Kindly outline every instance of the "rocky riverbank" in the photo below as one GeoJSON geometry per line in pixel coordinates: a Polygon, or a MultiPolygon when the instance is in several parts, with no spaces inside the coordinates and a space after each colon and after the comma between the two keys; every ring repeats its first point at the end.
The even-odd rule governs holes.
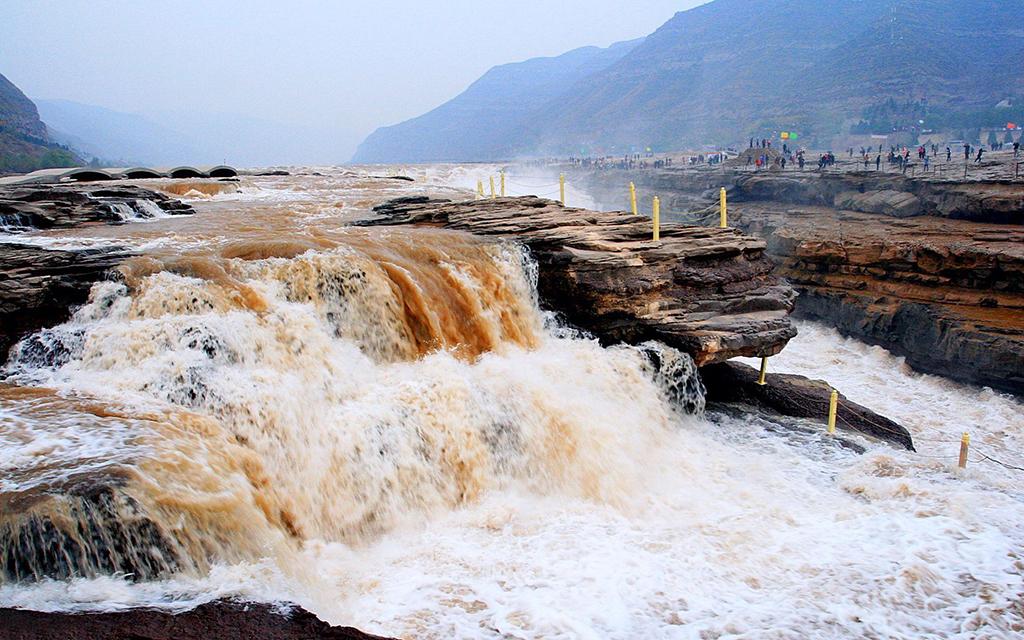
{"type": "Polygon", "coordinates": [[[331,626],[306,610],[292,606],[219,600],[179,613],[152,609],[133,609],[124,611],[91,613],[53,613],[14,609],[0,609],[0,636],[5,640],[211,640],[250,640],[256,638],[263,640],[386,640],[349,627],[331,626]]]}
{"type": "Polygon", "coordinates": [[[195,213],[191,206],[161,193],[133,185],[119,185],[87,183],[83,184],[33,185],[0,187],[0,230],[10,233],[35,229],[68,228],[90,223],[119,224],[135,219],[143,219],[171,215],[187,215],[195,213]]]}
{"type": "Polygon", "coordinates": [[[595,172],[577,175],[606,202],[614,197],[609,186],[634,181],[643,195],[661,195],[664,210],[690,213],[677,219],[717,224],[717,195],[720,185],[729,190],[729,224],[766,240],[768,252],[778,264],[778,272],[800,292],[794,314],[828,323],[846,334],[906,356],[907,362],[918,370],[1024,395],[1024,201],[1024,182],[993,180],[973,182],[914,178],[884,173],[748,172],[725,169],[718,171],[678,171],[595,172]]]}

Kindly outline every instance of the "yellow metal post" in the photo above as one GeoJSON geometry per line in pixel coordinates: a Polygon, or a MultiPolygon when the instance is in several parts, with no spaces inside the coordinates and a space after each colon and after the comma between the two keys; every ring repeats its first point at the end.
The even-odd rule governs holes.
{"type": "Polygon", "coordinates": [[[479,197],[484,197],[484,193],[482,180],[478,180],[477,185],[477,192],[479,197]]]}
{"type": "Polygon", "coordinates": [[[565,179],[564,174],[560,174],[560,180],[559,178],[560,188],[560,202],[564,207],[566,202],[565,195],[565,179]]]}
{"type": "Polygon", "coordinates": [[[492,199],[496,197],[494,178],[493,176],[489,176],[490,188],[490,196],[492,199]]]}
{"type": "Polygon", "coordinates": [[[726,191],[723,186],[720,190],[720,228],[727,228],[727,200],[726,191]]]}
{"type": "Polygon", "coordinates": [[[656,195],[652,202],[652,206],[653,210],[652,214],[653,222],[653,241],[660,241],[660,200],[656,195]]]}
{"type": "Polygon", "coordinates": [[[960,448],[958,465],[960,469],[966,468],[968,457],[970,438],[969,433],[965,432],[962,435],[960,448]]]}
{"type": "Polygon", "coordinates": [[[768,359],[766,356],[762,356],[761,361],[760,374],[758,379],[757,384],[764,386],[766,383],[767,363],[768,359]]]}
{"type": "Polygon", "coordinates": [[[837,390],[833,390],[830,397],[828,423],[828,431],[829,435],[834,435],[837,415],[838,394],[837,390]]]}
{"type": "Polygon", "coordinates": [[[636,193],[636,189],[634,183],[630,181],[629,185],[630,195],[631,211],[634,216],[638,214],[637,208],[636,193]]]}
{"type": "Polygon", "coordinates": [[[504,198],[506,194],[505,179],[505,174],[503,170],[500,174],[500,195],[504,198]]]}

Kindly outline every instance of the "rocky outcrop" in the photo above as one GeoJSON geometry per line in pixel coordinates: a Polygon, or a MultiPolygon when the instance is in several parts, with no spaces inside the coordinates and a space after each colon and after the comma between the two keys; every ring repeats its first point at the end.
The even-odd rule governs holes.
{"type": "Polygon", "coordinates": [[[31,185],[0,188],[0,230],[12,232],[36,229],[65,228],[88,223],[122,223],[135,219],[143,219],[166,215],[184,215],[196,213],[191,206],[152,190],[132,185],[63,184],[59,185],[31,185]]]}
{"type": "Polygon", "coordinates": [[[533,197],[486,199],[458,203],[422,198],[397,199],[374,209],[380,217],[362,224],[421,224],[461,230],[481,236],[505,238],[527,245],[539,265],[538,291],[544,306],[562,313],[568,321],[605,341],[637,343],[653,339],[691,354],[698,366],[738,356],[771,355],[780,351],[796,331],[787,317],[792,307],[793,290],[774,275],[763,242],[732,229],[723,230],[664,224],[659,243],[651,240],[651,221],[639,216],[566,208],[553,201],[533,197]]]}
{"type": "Polygon", "coordinates": [[[732,206],[732,223],[767,240],[770,252],[776,257],[779,270],[801,293],[796,306],[797,315],[829,323],[846,334],[905,356],[914,369],[1024,395],[1024,227],[964,222],[924,217],[902,220],[818,207],[785,206],[774,203],[745,203],[732,206]]]}
{"type": "Polygon", "coordinates": [[[901,355],[917,370],[1024,395],[1024,284],[1024,182],[1001,181],[965,182],[914,179],[895,174],[854,172],[744,172],[687,169],[683,171],[592,172],[571,177],[585,181],[608,206],[614,206],[623,180],[635,182],[642,193],[659,193],[665,209],[691,211],[678,219],[704,224],[717,220],[717,182],[729,189],[729,224],[766,240],[767,250],[778,265],[778,272],[800,291],[794,314],[821,321],[851,336],[901,355]],[[992,219],[1009,220],[1013,225],[978,221],[992,219]]]}
{"type": "Polygon", "coordinates": [[[626,186],[631,180],[644,195],[659,195],[666,210],[696,211],[717,201],[719,188],[726,187],[730,202],[771,202],[816,206],[898,217],[928,216],[1004,224],[1024,224],[1024,180],[1014,180],[1005,176],[1008,170],[1012,176],[1012,160],[1005,158],[994,168],[972,168],[971,180],[962,180],[962,165],[954,172],[916,177],[882,171],[754,171],[728,168],[710,169],[679,168],[574,172],[570,178],[581,180],[600,201],[616,208],[626,208],[626,186]]]}
{"type": "Polygon", "coordinates": [[[351,627],[332,626],[305,610],[292,605],[253,603],[224,600],[199,605],[190,611],[177,613],[153,609],[133,609],[122,611],[95,613],[42,612],[16,609],[0,609],[0,636],[6,640],[247,640],[256,638],[263,640],[385,640],[378,636],[369,635],[351,627]]]}
{"type": "MultiPolygon", "coordinates": [[[[785,416],[811,419],[826,423],[832,387],[827,382],[790,374],[768,373],[764,386],[757,383],[759,372],[750,366],[736,362],[710,364],[700,371],[708,392],[706,400],[710,403],[743,403],[785,416]]],[[[904,427],[839,394],[836,426],[839,431],[850,430],[914,451],[912,437],[904,427]]]]}
{"type": "Polygon", "coordinates": [[[999,180],[994,179],[965,181],[952,179],[918,178],[882,172],[765,172],[734,175],[732,194],[734,201],[768,201],[819,206],[899,217],[927,216],[1005,224],[1024,224],[1024,183],[1007,179],[999,180]]]}
{"type": "Polygon", "coordinates": [[[116,249],[95,249],[68,251],[50,250],[24,245],[0,243],[0,360],[5,360],[9,348],[24,335],[65,321],[70,317],[73,307],[86,301],[92,284],[103,278],[130,254],[116,249]]]}

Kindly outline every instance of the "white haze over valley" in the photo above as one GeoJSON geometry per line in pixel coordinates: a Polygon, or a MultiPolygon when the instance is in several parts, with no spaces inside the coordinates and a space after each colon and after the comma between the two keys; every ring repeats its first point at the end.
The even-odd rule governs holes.
{"type": "MultiPolygon", "coordinates": [[[[84,116],[104,124],[76,132],[52,126],[56,139],[104,159],[159,163],[233,163],[242,166],[347,162],[361,139],[380,126],[393,124],[429,110],[457,94],[492,66],[539,56],[553,56],[581,46],[600,45],[647,35],[677,12],[703,3],[697,0],[650,0],[625,4],[608,0],[534,1],[510,3],[461,1],[426,3],[409,0],[390,2],[169,2],[165,3],[73,2],[10,0],[4,2],[0,24],[0,71],[35,101],[65,101],[63,123],[80,122],[84,116]]],[[[43,119],[56,108],[42,104],[43,119]]]]}

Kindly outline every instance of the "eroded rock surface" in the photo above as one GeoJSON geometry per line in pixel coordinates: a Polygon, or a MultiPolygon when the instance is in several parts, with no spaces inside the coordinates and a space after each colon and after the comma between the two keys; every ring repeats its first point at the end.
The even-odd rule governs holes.
{"type": "Polygon", "coordinates": [[[186,215],[195,213],[191,206],[157,192],[133,185],[62,184],[58,185],[28,185],[0,188],[0,228],[7,232],[37,229],[64,228],[90,223],[123,223],[133,219],[142,219],[168,215],[186,215]]]}
{"type": "Polygon", "coordinates": [[[796,314],[835,325],[840,331],[905,356],[915,369],[1024,395],[1024,227],[937,219],[926,217],[900,220],[818,207],[805,207],[767,203],[743,203],[732,207],[734,224],[765,238],[779,265],[779,272],[799,289],[796,314]]]}
{"type": "Polygon", "coordinates": [[[463,202],[409,198],[392,201],[374,209],[381,217],[364,224],[412,224],[431,225],[514,240],[528,246],[540,267],[538,289],[544,306],[563,313],[570,322],[589,331],[605,341],[637,343],[653,339],[688,352],[699,366],[737,356],[771,355],[780,351],[796,332],[787,315],[792,308],[793,290],[773,274],[771,261],[764,255],[765,243],[733,229],[724,230],[663,224],[659,243],[652,241],[650,219],[623,213],[605,213],[562,207],[559,203],[534,197],[485,199],[463,202]]]}
{"type": "Polygon", "coordinates": [[[720,171],[595,172],[581,177],[608,203],[615,202],[609,190],[623,180],[634,180],[641,193],[658,193],[666,210],[689,212],[679,218],[710,224],[717,222],[717,183],[729,189],[729,225],[767,240],[767,251],[779,265],[778,272],[800,291],[794,313],[837,327],[843,333],[903,355],[914,369],[1024,395],[1024,225],[1024,182],[1009,180],[965,181],[911,178],[884,172],[742,172],[728,169],[720,171]]]}
{"type": "Polygon", "coordinates": [[[92,284],[104,278],[116,266],[128,257],[128,253],[119,249],[51,250],[30,246],[0,242],[0,361],[5,360],[10,347],[24,335],[65,321],[70,317],[74,306],[83,304],[87,299],[92,284]]]}
{"type": "Polygon", "coordinates": [[[352,627],[332,626],[306,610],[293,606],[218,600],[181,613],[151,609],[132,609],[123,611],[92,613],[41,612],[17,609],[0,609],[0,636],[6,640],[291,640],[385,640],[380,637],[364,633],[352,627]]]}
{"type": "MultiPolygon", "coordinates": [[[[759,371],[738,361],[710,365],[703,368],[701,374],[708,390],[707,400],[711,403],[743,403],[767,409],[785,416],[814,419],[826,423],[832,387],[826,382],[792,374],[767,373],[765,386],[757,384],[759,371]]],[[[851,430],[914,451],[911,435],[903,426],[847,399],[840,393],[837,408],[837,430],[851,430]]]]}

